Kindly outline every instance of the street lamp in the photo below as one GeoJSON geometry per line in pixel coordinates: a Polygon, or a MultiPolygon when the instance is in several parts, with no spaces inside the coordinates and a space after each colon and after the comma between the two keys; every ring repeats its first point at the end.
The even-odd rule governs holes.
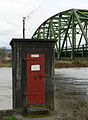
{"type": "Polygon", "coordinates": [[[23,17],[23,39],[25,39],[25,21],[26,17],[23,17]]]}
{"type": "Polygon", "coordinates": [[[35,12],[41,7],[39,5],[39,7],[32,11],[28,16],[24,17],[23,18],[23,39],[25,39],[25,22],[30,18],[30,14],[31,15],[35,12]]]}

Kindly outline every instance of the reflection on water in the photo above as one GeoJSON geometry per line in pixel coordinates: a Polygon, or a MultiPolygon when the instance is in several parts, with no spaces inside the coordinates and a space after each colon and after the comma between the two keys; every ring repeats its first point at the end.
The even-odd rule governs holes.
{"type": "MultiPolygon", "coordinates": [[[[55,69],[55,79],[56,77],[55,82],[55,108],[58,112],[62,113],[63,112],[68,112],[66,111],[70,110],[71,106],[70,106],[73,101],[80,100],[88,100],[88,68],[64,68],[60,69],[55,69]]],[[[12,107],[12,84],[11,80],[12,78],[11,73],[12,75],[11,71],[12,72],[11,68],[0,68],[0,110],[5,109],[11,109],[12,107]]]]}
{"type": "Polygon", "coordinates": [[[63,68],[61,69],[55,69],[55,89],[56,87],[55,91],[56,105],[55,103],[56,109],[57,111],[62,113],[63,112],[67,112],[71,111],[71,107],[72,103],[76,101],[81,101],[79,100],[83,101],[88,100],[88,68],[63,68]]]}

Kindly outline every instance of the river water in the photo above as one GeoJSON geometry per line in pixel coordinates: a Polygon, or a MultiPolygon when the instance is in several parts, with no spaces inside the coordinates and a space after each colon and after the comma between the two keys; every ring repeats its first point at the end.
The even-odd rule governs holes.
{"type": "Polygon", "coordinates": [[[72,108],[73,104],[79,102],[77,101],[83,102],[88,100],[88,68],[64,68],[60,69],[55,69],[55,75],[56,73],[55,78],[55,103],[56,101],[55,105],[56,111],[58,111],[60,113],[70,113],[72,112],[72,108]]]}
{"type": "MultiPolygon", "coordinates": [[[[55,107],[56,111],[58,111],[60,113],[64,113],[69,111],[71,107],[70,105],[73,101],[82,100],[82,101],[84,100],[88,100],[88,68],[63,68],[59,69],[55,69],[55,107]]],[[[0,110],[7,109],[12,109],[12,81],[11,83],[12,77],[12,68],[0,68],[0,110]]]]}
{"type": "Polygon", "coordinates": [[[12,76],[12,71],[11,73],[12,69],[10,68],[0,68],[0,110],[7,109],[11,109],[12,107],[12,84],[11,80],[12,76]]]}

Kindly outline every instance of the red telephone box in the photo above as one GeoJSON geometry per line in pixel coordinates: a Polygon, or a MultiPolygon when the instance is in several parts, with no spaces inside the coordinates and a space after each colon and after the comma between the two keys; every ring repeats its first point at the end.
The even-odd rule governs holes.
{"type": "Polygon", "coordinates": [[[44,67],[44,54],[27,54],[26,59],[26,80],[27,78],[26,83],[26,87],[27,85],[26,90],[25,96],[26,94],[26,100],[27,104],[44,104],[45,100],[44,91],[44,80],[45,76],[44,67]]]}

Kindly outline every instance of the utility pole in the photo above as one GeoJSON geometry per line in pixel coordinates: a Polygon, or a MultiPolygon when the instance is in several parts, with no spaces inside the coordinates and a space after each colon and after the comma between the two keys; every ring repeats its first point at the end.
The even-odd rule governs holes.
{"type": "Polygon", "coordinates": [[[39,9],[41,7],[38,7],[38,8],[32,11],[28,16],[24,17],[23,18],[23,39],[25,39],[25,22],[30,18],[30,14],[31,15],[39,9]]]}

